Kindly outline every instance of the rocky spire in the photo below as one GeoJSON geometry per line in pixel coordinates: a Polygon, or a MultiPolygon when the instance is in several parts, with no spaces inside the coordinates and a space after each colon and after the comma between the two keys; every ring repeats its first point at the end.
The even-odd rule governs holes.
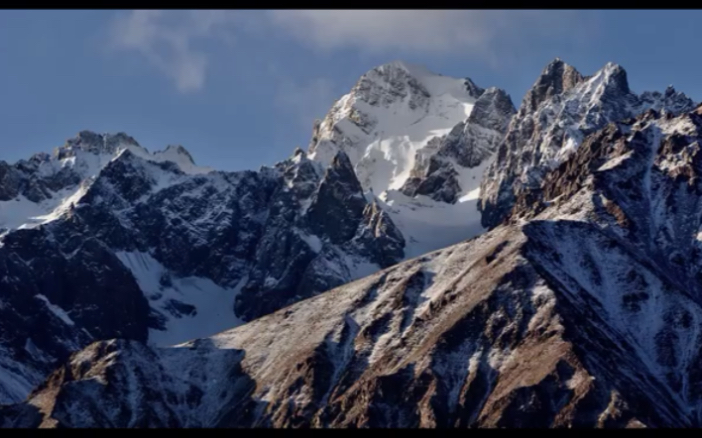
{"type": "Polygon", "coordinates": [[[339,151],[334,157],[326,172],[317,192],[308,210],[309,227],[315,234],[328,237],[332,243],[342,243],[352,238],[362,217],[366,203],[361,186],[357,178],[352,165],[348,157],[343,151],[339,151]]]}
{"type": "Polygon", "coordinates": [[[467,90],[471,96],[477,99],[478,98],[486,91],[482,88],[478,86],[469,78],[465,78],[465,85],[467,90]]]}
{"type": "Polygon", "coordinates": [[[563,93],[573,88],[585,78],[573,67],[563,62],[560,58],[556,58],[547,65],[533,86],[527,93],[524,100],[523,107],[530,111],[534,111],[544,101],[554,95],[563,93]]]}

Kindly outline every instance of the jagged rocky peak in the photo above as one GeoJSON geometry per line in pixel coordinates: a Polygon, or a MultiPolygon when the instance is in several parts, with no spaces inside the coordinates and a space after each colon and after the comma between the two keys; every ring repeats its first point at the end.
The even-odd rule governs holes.
{"type": "Polygon", "coordinates": [[[307,212],[310,228],[316,235],[328,237],[331,242],[339,244],[351,239],[357,230],[359,221],[361,220],[366,203],[361,186],[357,179],[350,161],[347,155],[340,151],[336,155],[327,169],[318,189],[307,212]]]}
{"type": "MultiPolygon", "coordinates": [[[[106,162],[122,149],[131,149],[147,154],[145,150],[131,137],[123,133],[111,134],[100,134],[85,130],[78,133],[75,137],[68,139],[64,145],[55,149],[53,155],[42,153],[35,154],[26,160],[21,160],[13,165],[1,164],[0,176],[5,182],[0,190],[0,201],[4,200],[15,199],[19,202],[27,201],[33,204],[51,201],[42,206],[15,205],[17,211],[31,211],[40,216],[58,206],[58,202],[67,195],[66,191],[76,187],[83,181],[95,175],[106,162]]],[[[13,227],[18,220],[29,219],[15,216],[11,221],[0,216],[0,229],[13,227]]]]}
{"type": "Polygon", "coordinates": [[[624,68],[617,64],[610,62],[605,65],[605,66],[600,72],[605,75],[610,79],[605,81],[605,83],[613,87],[626,94],[630,93],[630,90],[628,82],[627,73],[624,68]]]}
{"type": "MultiPolygon", "coordinates": [[[[365,158],[367,146],[377,143],[379,148],[381,142],[393,142],[394,137],[406,134],[411,129],[419,137],[415,142],[422,142],[431,129],[449,129],[467,117],[474,101],[483,91],[469,80],[456,79],[435,74],[423,67],[397,61],[377,67],[362,75],[349,93],[337,100],[324,119],[315,123],[309,151],[310,158],[328,164],[338,150],[344,150],[356,167],[365,158]]],[[[376,183],[373,188],[378,193],[382,192],[376,183]]],[[[387,187],[389,181],[383,181],[387,187]]]]}
{"type": "Polygon", "coordinates": [[[337,100],[324,118],[315,122],[307,157],[323,167],[329,166],[338,152],[346,153],[364,192],[371,192],[377,196],[407,242],[406,254],[418,255],[472,237],[481,230],[479,216],[475,208],[481,176],[516,109],[505,91],[493,87],[484,90],[468,78],[454,78],[434,73],[423,67],[401,62],[393,62],[375,68],[362,75],[350,92],[337,100]],[[425,227],[436,226],[433,236],[421,231],[425,227]]]}
{"type": "Polygon", "coordinates": [[[490,87],[481,94],[476,101],[474,106],[468,119],[469,124],[470,122],[488,129],[502,133],[506,130],[508,124],[512,117],[516,112],[515,106],[506,91],[495,87],[490,87]]]}
{"type": "Polygon", "coordinates": [[[387,108],[393,104],[406,99],[408,107],[412,110],[423,109],[428,102],[431,93],[420,80],[421,76],[433,74],[422,67],[410,65],[402,62],[396,61],[375,68],[361,76],[351,92],[356,97],[369,105],[387,108]]]}
{"type": "Polygon", "coordinates": [[[522,105],[530,111],[534,111],[542,102],[555,95],[568,91],[584,80],[582,75],[573,67],[567,64],[559,58],[556,58],[546,66],[537,80],[527,94],[522,105]]]}
{"type": "Polygon", "coordinates": [[[390,218],[380,212],[376,214],[368,210],[368,203],[348,157],[344,152],[339,151],[326,168],[299,153],[277,164],[275,169],[283,178],[271,196],[262,234],[256,247],[247,280],[236,299],[235,308],[237,315],[248,321],[398,262],[403,258],[404,240],[390,218]]]}
{"type": "Polygon", "coordinates": [[[82,150],[88,152],[99,154],[113,154],[117,153],[120,147],[131,146],[141,148],[137,141],[132,137],[122,132],[114,134],[100,134],[85,130],[78,133],[75,137],[68,139],[64,145],[56,149],[56,154],[59,159],[66,158],[75,155],[75,150],[82,150]]]}
{"type": "Polygon", "coordinates": [[[656,108],[674,114],[679,114],[683,112],[688,111],[696,105],[696,103],[682,92],[677,91],[672,85],[669,85],[663,93],[656,91],[651,92],[647,91],[641,94],[640,99],[644,103],[652,108],[656,108]]]}
{"type": "MultiPolygon", "coordinates": [[[[611,62],[607,62],[604,67],[591,76],[583,78],[582,82],[587,82],[591,85],[587,89],[595,95],[608,95],[613,98],[631,95],[632,93],[629,87],[627,71],[618,64],[611,62]]],[[[568,92],[563,90],[560,94],[568,92]]]]}
{"type": "MultiPolygon", "coordinates": [[[[192,157],[183,146],[169,146],[164,150],[151,153],[132,137],[124,133],[108,134],[100,134],[85,130],[67,140],[65,144],[55,149],[52,155],[44,153],[35,154],[28,159],[19,161],[13,165],[0,161],[0,201],[14,200],[17,204],[12,207],[13,214],[6,213],[7,209],[0,207],[0,230],[39,225],[62,214],[67,206],[78,200],[98,177],[120,154],[124,154],[123,160],[133,159],[138,162],[158,163],[160,168],[169,168],[187,174],[203,174],[211,172],[210,168],[196,166],[192,157]]],[[[160,173],[155,170],[146,179],[157,185],[160,173]]],[[[121,177],[117,175],[111,175],[119,180],[127,178],[126,174],[121,177]]],[[[122,171],[112,169],[118,173],[122,171]]]]}
{"type": "MultiPolygon", "coordinates": [[[[375,80],[380,79],[391,84],[399,81],[405,81],[413,85],[417,83],[425,88],[421,92],[432,94],[431,85],[426,84],[424,80],[432,78],[446,78],[446,76],[436,73],[421,65],[396,60],[392,62],[384,64],[373,69],[362,76],[356,86],[370,80],[375,80]]],[[[468,94],[477,100],[486,90],[480,87],[471,79],[467,77],[458,81],[468,94]]]]}
{"type": "Polygon", "coordinates": [[[626,71],[617,64],[609,63],[591,76],[585,77],[559,59],[548,65],[526,96],[517,114],[512,120],[494,161],[487,170],[481,185],[479,206],[482,212],[482,224],[486,227],[493,227],[507,219],[517,197],[540,199],[540,187],[546,173],[558,166],[574,153],[584,137],[609,123],[634,117],[650,109],[666,112],[674,115],[690,110],[696,105],[689,97],[670,88],[665,93],[647,92],[638,95],[630,90],[626,71]]]}
{"type": "MultiPolygon", "coordinates": [[[[486,90],[478,86],[469,78],[458,79],[436,74],[423,67],[396,61],[375,68],[363,75],[349,93],[338,100],[323,120],[315,122],[308,155],[311,159],[328,165],[338,151],[346,152],[363,188],[380,194],[387,190],[402,190],[409,178],[424,171],[415,169],[418,163],[426,163],[431,152],[433,139],[446,136],[459,124],[468,123],[476,125],[468,136],[491,137],[494,130],[500,135],[514,111],[511,101],[504,91],[494,88],[486,90]],[[479,127],[486,128],[477,134],[479,127]]],[[[491,144],[483,148],[491,149],[491,144]]]]}
{"type": "Polygon", "coordinates": [[[184,146],[178,145],[168,145],[165,149],[151,153],[137,142],[134,138],[122,132],[114,134],[105,133],[101,134],[86,130],[80,132],[77,136],[67,140],[66,144],[56,149],[55,157],[60,160],[77,156],[78,151],[96,155],[101,157],[97,163],[94,159],[88,158],[82,163],[73,163],[71,165],[86,168],[93,173],[99,170],[108,160],[122,152],[127,151],[142,159],[155,162],[170,162],[176,165],[185,173],[207,173],[213,169],[196,166],[194,159],[184,146]]]}
{"type": "Polygon", "coordinates": [[[196,164],[192,156],[186,148],[181,145],[168,145],[165,150],[156,152],[153,154],[157,156],[159,155],[163,157],[164,159],[169,158],[174,161],[180,161],[184,159],[191,164],[196,164]]]}
{"type": "Polygon", "coordinates": [[[477,99],[477,98],[482,97],[481,96],[486,90],[478,86],[469,78],[465,78],[465,85],[468,92],[471,96],[477,99]]]}

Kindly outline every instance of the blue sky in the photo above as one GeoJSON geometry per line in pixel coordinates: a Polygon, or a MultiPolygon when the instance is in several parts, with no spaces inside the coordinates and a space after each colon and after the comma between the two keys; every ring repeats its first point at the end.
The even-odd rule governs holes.
{"type": "Polygon", "coordinates": [[[288,157],[296,146],[307,147],[314,118],[322,118],[335,99],[347,92],[362,73],[377,65],[397,59],[420,64],[445,75],[472,78],[480,87],[497,86],[507,90],[517,106],[546,63],[557,56],[589,75],[609,61],[621,64],[629,74],[630,85],[634,91],[662,90],[670,83],[699,102],[702,94],[699,22],[702,11],[304,11],[120,11],[98,10],[32,11],[4,10],[0,14],[0,159],[12,162],[40,151],[50,151],[84,128],[99,132],[127,132],[152,151],[170,144],[182,144],[192,153],[197,163],[225,170],[253,169],[288,157]]]}

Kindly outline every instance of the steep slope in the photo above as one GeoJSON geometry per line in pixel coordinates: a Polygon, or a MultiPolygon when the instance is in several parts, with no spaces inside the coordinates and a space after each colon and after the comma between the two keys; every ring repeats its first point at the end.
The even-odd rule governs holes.
{"type": "Polygon", "coordinates": [[[633,117],[649,109],[662,110],[675,114],[691,110],[695,105],[688,97],[669,86],[663,94],[656,92],[647,92],[637,95],[629,89],[626,71],[618,65],[610,63],[590,77],[585,77],[559,58],[548,64],[532,88],[526,95],[518,112],[510,123],[504,139],[500,145],[495,159],[489,167],[481,184],[479,206],[482,212],[482,224],[486,227],[493,227],[509,217],[516,198],[522,196],[540,197],[539,187],[545,174],[566,160],[577,148],[588,134],[603,127],[608,123],[633,117]]]}
{"type": "Polygon", "coordinates": [[[475,239],[400,264],[214,336],[170,348],[150,348],[137,341],[99,342],[76,354],[23,403],[0,409],[0,424],[31,427],[238,426],[329,427],[699,427],[702,423],[699,362],[702,351],[702,266],[699,237],[702,227],[702,164],[699,153],[702,136],[702,110],[675,115],[649,109],[635,118],[612,123],[583,137],[577,148],[541,178],[542,198],[516,197],[512,223],[500,225],[475,239]]]}
{"type": "Polygon", "coordinates": [[[516,111],[508,95],[498,88],[481,89],[469,79],[457,79],[435,74],[422,67],[394,61],[376,68],[363,75],[351,91],[336,102],[323,120],[316,122],[309,150],[310,159],[325,164],[340,150],[348,155],[362,186],[391,217],[407,241],[406,256],[412,257],[473,237],[482,231],[477,207],[480,179],[506,129],[509,120],[516,111]]]}

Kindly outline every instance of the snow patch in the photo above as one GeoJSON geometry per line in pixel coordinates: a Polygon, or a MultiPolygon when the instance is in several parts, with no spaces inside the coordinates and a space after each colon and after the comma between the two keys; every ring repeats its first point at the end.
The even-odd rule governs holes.
{"type": "Polygon", "coordinates": [[[45,295],[38,294],[34,297],[44,302],[49,310],[66,324],[71,326],[75,325],[75,324],[66,312],[60,307],[51,303],[45,295]]]}
{"type": "Polygon", "coordinates": [[[300,229],[295,229],[299,237],[308,244],[308,245],[315,253],[319,253],[322,248],[322,243],[318,236],[309,234],[299,230],[300,229]]]}
{"type": "Polygon", "coordinates": [[[484,229],[480,223],[480,214],[478,207],[479,186],[471,190],[455,204],[450,204],[433,200],[428,197],[419,195],[415,198],[411,198],[398,191],[389,191],[382,193],[379,197],[379,202],[382,209],[387,212],[406,240],[405,255],[407,259],[413,258],[472,238],[482,233],[484,229]]]}
{"type": "Polygon", "coordinates": [[[178,344],[192,339],[206,337],[237,326],[243,323],[234,313],[234,301],[246,279],[242,279],[235,288],[226,288],[218,285],[206,278],[196,277],[176,278],[162,265],[149,254],[140,252],[117,252],[117,257],[132,273],[153,309],[166,318],[165,330],[149,329],[149,343],[158,346],[166,346],[178,344]],[[187,313],[188,306],[194,307],[195,313],[187,313]],[[183,307],[186,311],[178,311],[178,307],[183,307]]]}

